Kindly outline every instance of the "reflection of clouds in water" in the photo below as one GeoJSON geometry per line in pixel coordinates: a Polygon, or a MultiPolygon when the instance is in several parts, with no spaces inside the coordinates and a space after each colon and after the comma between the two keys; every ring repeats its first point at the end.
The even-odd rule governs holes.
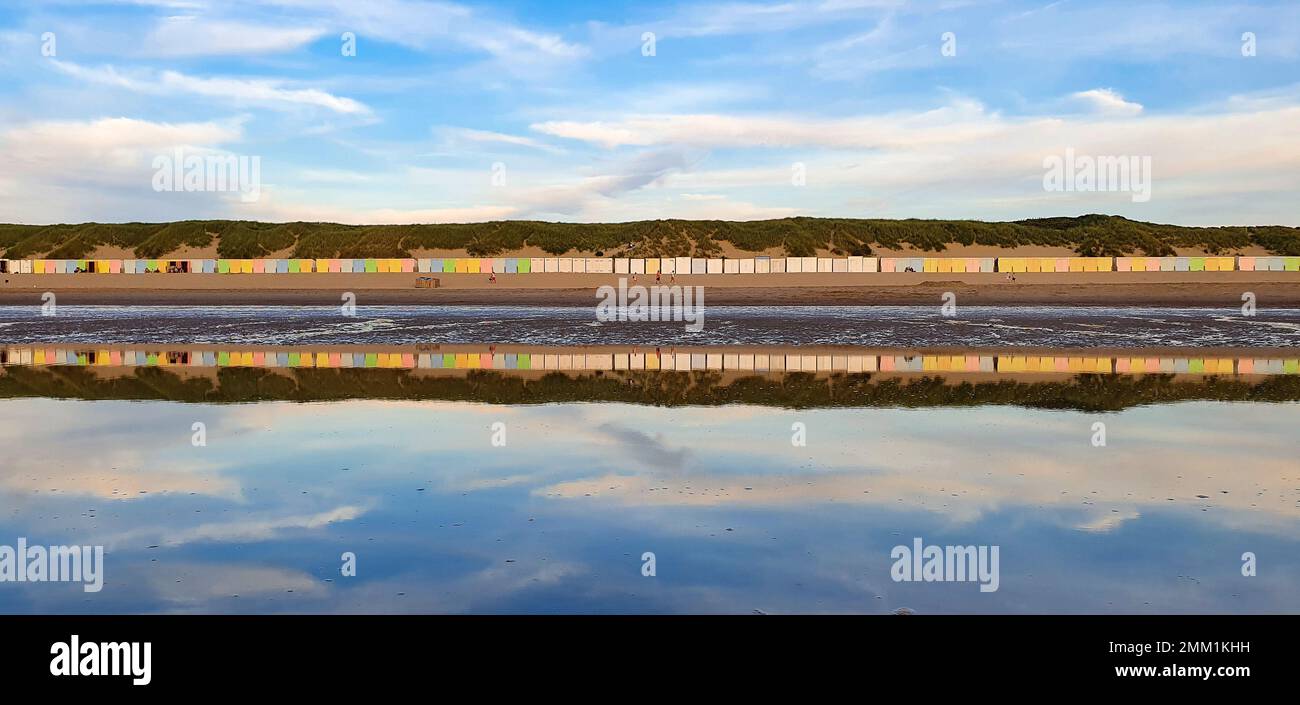
{"type": "MultiPolygon", "coordinates": [[[[591,576],[589,569],[581,564],[561,561],[552,561],[531,566],[514,563],[491,566],[453,577],[438,583],[436,591],[415,589],[428,581],[428,577],[414,573],[362,583],[338,595],[339,600],[332,609],[342,613],[381,613],[392,612],[449,614],[479,612],[492,609],[494,605],[527,591],[553,589],[591,576]]],[[[321,604],[318,609],[331,609],[321,604]]]]}
{"type": "Polygon", "coordinates": [[[154,527],[144,527],[103,538],[104,543],[110,548],[120,545],[138,544],[148,540],[156,540],[161,545],[172,547],[198,542],[252,542],[272,540],[284,533],[295,529],[311,530],[325,528],[332,524],[354,520],[365,514],[366,508],[354,506],[344,506],[307,515],[245,517],[237,521],[223,522],[209,522],[182,529],[154,527]]]}
{"type": "Polygon", "coordinates": [[[269,566],[246,565],[235,563],[200,563],[187,561],[167,565],[166,571],[146,571],[145,583],[155,599],[162,602],[161,610],[170,612],[205,611],[214,601],[255,598],[261,596],[276,595],[290,591],[303,597],[321,597],[326,591],[326,585],[311,575],[300,571],[269,566]]]}
{"type": "Polygon", "coordinates": [[[691,474],[689,482],[620,472],[562,481],[535,489],[535,495],[593,499],[627,505],[809,507],[830,502],[924,508],[954,522],[971,521],[990,511],[1013,506],[1047,507],[1084,516],[1067,522],[1092,531],[1111,529],[1151,508],[1203,512],[1205,520],[1241,528],[1287,532],[1300,515],[1295,487],[1300,473],[1286,439],[1300,416],[1300,406],[1232,407],[1250,412],[1237,419],[1219,404],[1200,404],[1147,408],[1103,416],[1066,412],[1047,413],[995,407],[961,410],[867,410],[806,412],[802,416],[809,428],[809,446],[795,449],[776,418],[748,428],[726,428],[726,418],[716,421],[711,433],[674,440],[692,451],[709,470],[691,474]],[[1108,447],[1091,447],[1091,423],[1101,417],[1108,425],[1108,447]]]}
{"type": "Polygon", "coordinates": [[[13,493],[50,492],[70,496],[86,496],[107,500],[137,499],[143,493],[193,493],[229,499],[238,499],[241,489],[237,480],[222,473],[228,466],[206,449],[191,446],[191,418],[181,405],[145,405],[126,402],[70,402],[39,399],[0,401],[0,415],[7,419],[0,427],[0,448],[5,448],[4,464],[0,466],[0,488],[13,493]]]}
{"type": "Polygon", "coordinates": [[[617,462],[668,470],[681,470],[692,452],[683,448],[670,448],[663,434],[659,433],[654,435],[613,423],[603,423],[596,428],[597,435],[602,435],[616,446],[615,457],[617,462]]]}
{"type": "MultiPolygon", "coordinates": [[[[475,403],[356,401],[322,404],[271,403],[229,406],[17,400],[5,402],[0,441],[19,465],[0,465],[0,487],[25,503],[9,520],[29,537],[78,528],[78,538],[104,538],[115,545],[107,578],[116,586],[85,609],[432,612],[595,610],[616,606],[614,611],[883,611],[901,605],[953,611],[1104,609],[1109,602],[1139,608],[1177,574],[1204,577],[1221,561],[1226,575],[1243,548],[1275,554],[1295,537],[1300,470],[1294,465],[1294,435],[1300,404],[1176,404],[1097,414],[990,407],[959,409],[873,409],[663,408],[616,404],[556,404],[506,407],[475,403]],[[994,598],[916,592],[888,582],[888,548],[915,530],[927,537],[1005,541],[1005,581],[994,598]],[[110,458],[150,494],[135,502],[114,502],[92,520],[74,518],[85,509],[71,492],[33,494],[23,483],[62,471],[103,469],[110,458]],[[340,551],[357,549],[363,578],[329,583],[340,551]],[[662,575],[653,582],[639,576],[640,551],[656,550],[662,575]],[[189,447],[191,418],[209,423],[209,448],[189,447]],[[492,448],[490,423],[508,421],[509,445],[492,448]],[[790,446],[790,423],[807,423],[809,446],[790,446]],[[1109,447],[1091,447],[1091,424],[1107,423],[1109,447]],[[1093,549],[1087,557],[1069,553],[1074,541],[1093,549]],[[1144,581],[1129,594],[1126,581],[1143,570],[1144,581]],[[202,464],[176,465],[173,457],[201,457],[202,464]],[[164,440],[158,429],[175,427],[177,437],[164,440]],[[59,438],[83,428],[84,438],[59,438]]],[[[62,611],[85,600],[82,595],[12,593],[0,609],[62,611]]],[[[1197,585],[1169,599],[1180,609],[1223,610],[1236,586],[1210,594],[1197,585]]],[[[1259,595],[1245,609],[1294,606],[1293,595],[1259,595]]],[[[1290,574],[1283,565],[1259,589],[1290,574]]]]}

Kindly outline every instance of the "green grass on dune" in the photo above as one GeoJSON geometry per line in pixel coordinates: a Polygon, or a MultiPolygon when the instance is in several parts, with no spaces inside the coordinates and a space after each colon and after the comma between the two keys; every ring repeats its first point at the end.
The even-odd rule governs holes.
{"type": "Polygon", "coordinates": [[[555,255],[578,251],[627,256],[714,256],[725,242],[748,252],[780,247],[788,256],[810,256],[823,249],[839,255],[871,255],[874,247],[896,249],[906,246],[937,253],[954,244],[1011,247],[1031,245],[1068,247],[1081,256],[1172,255],[1175,248],[1196,248],[1211,254],[1230,254],[1249,246],[1259,246],[1276,255],[1300,255],[1300,228],[1280,226],[1191,227],[1146,223],[1117,216],[1088,215],[1006,222],[824,218],[801,217],[759,221],[667,220],[591,224],[511,221],[466,224],[353,226],[328,223],[263,223],[247,221],[184,221],[169,223],[72,224],[62,225],[0,225],[0,253],[7,258],[82,259],[100,246],[125,248],[141,258],[159,258],[185,247],[216,247],[221,258],[257,258],[288,250],[294,257],[407,257],[412,251],[464,249],[475,256],[491,256],[533,246],[555,255]]]}

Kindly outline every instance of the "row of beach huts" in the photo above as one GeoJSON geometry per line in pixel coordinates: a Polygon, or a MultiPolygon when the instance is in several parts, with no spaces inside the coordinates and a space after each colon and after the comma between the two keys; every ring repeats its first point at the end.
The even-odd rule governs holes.
{"type": "Polygon", "coordinates": [[[1300,375],[1300,357],[1278,358],[1179,356],[975,354],[880,354],[773,352],[749,353],[687,352],[576,352],[548,351],[500,353],[377,352],[149,349],[125,348],[80,348],[0,347],[0,365],[41,366],[332,368],[481,370],[722,370],[791,372],[946,372],[991,373],[1204,374],[1237,375],[1241,374],[1300,375]]]}
{"type": "Polygon", "coordinates": [[[1229,257],[1207,256],[1203,257],[1031,257],[967,258],[941,257],[903,258],[851,257],[657,258],[501,258],[233,259],[44,259],[0,260],[0,272],[18,274],[66,274],[89,273],[133,274],[164,273],[248,274],[339,273],[506,274],[553,273],[681,275],[726,274],[920,272],[940,273],[1045,272],[1300,271],[1300,256],[1229,257]]]}

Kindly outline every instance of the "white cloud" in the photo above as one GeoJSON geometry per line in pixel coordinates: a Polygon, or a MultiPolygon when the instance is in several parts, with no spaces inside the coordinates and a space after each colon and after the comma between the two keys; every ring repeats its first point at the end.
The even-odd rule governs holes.
{"type": "Polygon", "coordinates": [[[561,153],[563,150],[529,137],[468,128],[448,127],[439,127],[434,129],[445,138],[454,142],[466,142],[482,144],[493,143],[520,146],[552,153],[561,153]]]}
{"type": "Polygon", "coordinates": [[[161,207],[151,187],[153,157],[179,149],[198,154],[223,151],[220,146],[242,140],[242,125],[237,121],[181,123],[163,123],[121,117],[82,121],[44,121],[23,124],[0,132],[0,190],[6,197],[0,200],[0,222],[74,222],[78,220],[119,220],[140,219],[152,210],[156,219],[161,207]]]}
{"type": "Polygon", "coordinates": [[[112,66],[93,68],[59,60],[51,60],[52,66],[65,74],[85,81],[123,88],[135,92],[159,95],[181,92],[222,100],[227,100],[240,105],[253,105],[274,108],[320,108],[345,115],[365,117],[371,114],[370,108],[354,99],[337,96],[315,88],[289,88],[284,80],[256,78],[210,78],[191,76],[169,69],[156,74],[148,70],[124,74],[112,66]]]}
{"type": "Polygon", "coordinates": [[[1095,113],[1116,116],[1135,116],[1143,112],[1143,107],[1140,103],[1126,101],[1123,96],[1108,88],[1099,88],[1074,93],[1070,96],[1073,100],[1086,106],[1095,113]]]}
{"type": "Polygon", "coordinates": [[[174,16],[165,18],[159,23],[143,42],[142,50],[151,56],[179,57],[218,55],[243,55],[291,51],[324,36],[324,30],[317,27],[284,27],[260,25],[234,21],[207,20],[194,16],[174,16]]]}

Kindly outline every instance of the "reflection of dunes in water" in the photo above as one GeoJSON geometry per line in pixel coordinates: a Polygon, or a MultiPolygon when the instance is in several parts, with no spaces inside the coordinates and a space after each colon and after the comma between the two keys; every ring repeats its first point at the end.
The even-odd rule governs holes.
{"type": "Polygon", "coordinates": [[[1235,356],[1186,354],[1182,355],[1010,353],[908,353],[847,350],[766,349],[729,352],[721,348],[681,349],[512,348],[508,351],[481,352],[483,346],[440,346],[436,352],[427,348],[356,350],[328,349],[204,349],[146,346],[118,346],[56,347],[37,346],[0,348],[0,365],[224,368],[228,367],[349,369],[358,368],[445,370],[561,371],[584,370],[793,372],[1005,373],[1182,374],[1241,375],[1300,374],[1300,357],[1235,356]]]}
{"type": "MultiPolygon", "coordinates": [[[[1011,405],[1034,408],[1112,411],[1143,405],[1202,400],[1257,402],[1300,402],[1300,377],[1286,359],[1187,358],[1188,374],[1148,373],[1162,368],[1161,359],[1078,358],[1083,369],[1071,372],[1071,358],[1062,356],[974,356],[992,362],[992,372],[966,372],[966,356],[843,356],[844,368],[835,369],[839,355],[797,355],[799,369],[791,369],[794,355],[784,356],[785,370],[771,370],[774,354],[764,354],[769,370],[739,369],[732,353],[682,353],[686,367],[657,369],[623,367],[618,353],[502,353],[503,361],[491,354],[465,353],[210,351],[141,353],[144,366],[136,366],[136,352],[103,350],[76,358],[81,365],[49,363],[0,367],[0,398],[132,399],[204,403],[240,403],[284,400],[304,402],[367,399],[471,402],[514,405],[595,402],[677,407],[743,405],[795,408],[940,407],[1011,405]],[[329,367],[333,354],[364,368],[329,367]],[[1057,360],[1065,360],[1065,372],[1057,371],[1057,360]],[[424,368],[435,360],[448,366],[424,368]],[[1259,374],[1277,368],[1283,374],[1259,374]]],[[[1177,370],[1184,365],[1178,358],[1169,358],[1177,370]]]]}

